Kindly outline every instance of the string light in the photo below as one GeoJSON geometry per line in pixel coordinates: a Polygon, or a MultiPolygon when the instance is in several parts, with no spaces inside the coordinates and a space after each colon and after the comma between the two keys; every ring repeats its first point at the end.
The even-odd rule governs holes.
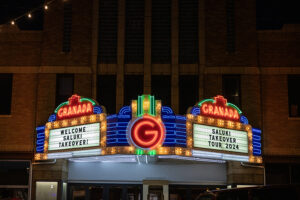
{"type": "MultiPolygon", "coordinates": [[[[22,18],[24,17],[28,17],[26,18],[31,19],[33,17],[33,13],[39,10],[47,10],[49,9],[49,5],[55,1],[57,0],[51,0],[46,3],[48,4],[43,4],[33,9],[28,12],[24,13],[24,14],[17,17],[13,19],[9,22],[6,24],[10,23],[10,25],[16,25],[17,21],[22,18]]],[[[64,0],[63,2],[65,2],[64,0]]]]}

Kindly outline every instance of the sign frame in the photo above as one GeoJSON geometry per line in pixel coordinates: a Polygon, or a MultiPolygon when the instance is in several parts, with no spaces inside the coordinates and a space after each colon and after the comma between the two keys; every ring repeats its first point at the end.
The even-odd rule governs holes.
{"type": "Polygon", "coordinates": [[[249,156],[249,160],[251,160],[253,156],[252,154],[253,149],[251,145],[252,143],[252,130],[251,125],[245,124],[243,124],[239,122],[221,119],[211,118],[213,117],[200,116],[202,115],[195,116],[191,114],[187,114],[187,124],[186,128],[188,141],[187,144],[188,148],[196,150],[198,150],[210,152],[223,153],[235,155],[245,155],[249,156]],[[224,128],[232,130],[243,131],[247,132],[248,144],[248,153],[236,152],[228,151],[213,149],[206,148],[194,147],[194,135],[193,130],[194,124],[204,125],[219,128],[224,128]]]}
{"type": "Polygon", "coordinates": [[[83,116],[70,119],[66,119],[52,122],[48,122],[45,127],[45,138],[44,149],[44,153],[53,153],[64,152],[77,151],[95,149],[104,148],[106,145],[106,133],[107,127],[106,116],[105,112],[100,114],[95,114],[88,116],[83,116]],[[71,127],[81,125],[95,124],[93,123],[99,123],[100,125],[100,130],[99,134],[100,134],[99,140],[99,144],[98,146],[88,147],[76,148],[72,148],[60,150],[48,150],[49,142],[49,138],[50,130],[55,129],[71,127]]]}

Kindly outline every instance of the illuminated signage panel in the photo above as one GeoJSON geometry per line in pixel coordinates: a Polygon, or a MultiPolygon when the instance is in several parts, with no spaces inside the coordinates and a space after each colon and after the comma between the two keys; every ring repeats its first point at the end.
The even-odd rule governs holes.
{"type": "Polygon", "coordinates": [[[193,139],[194,143],[194,147],[202,148],[219,150],[224,151],[238,152],[243,153],[248,153],[248,141],[247,132],[245,131],[241,131],[235,130],[216,127],[197,124],[193,124],[193,131],[194,137],[193,139]]]}
{"type": "Polygon", "coordinates": [[[163,143],[165,136],[165,130],[163,124],[154,117],[146,115],[144,117],[138,118],[135,120],[131,126],[129,131],[130,137],[131,142],[136,146],[140,148],[147,149],[154,149],[163,143]]]}
{"type": "Polygon", "coordinates": [[[92,147],[99,146],[100,144],[100,123],[91,123],[93,124],[88,124],[56,129],[52,129],[50,130],[49,139],[49,145],[48,149],[49,151],[56,150],[62,150],[78,148],[92,147]]]}
{"type": "Polygon", "coordinates": [[[57,107],[55,111],[57,120],[68,119],[83,116],[89,115],[93,114],[94,106],[96,103],[92,100],[88,98],[82,98],[79,96],[75,94],[68,99],[68,101],[62,103],[57,107]]]}
{"type": "Polygon", "coordinates": [[[201,115],[209,117],[217,118],[226,120],[239,121],[240,119],[241,110],[236,106],[234,104],[230,103],[227,102],[227,99],[220,95],[217,96],[213,98],[215,99],[205,99],[198,103],[198,107],[199,106],[201,111],[200,114],[201,115]]]}

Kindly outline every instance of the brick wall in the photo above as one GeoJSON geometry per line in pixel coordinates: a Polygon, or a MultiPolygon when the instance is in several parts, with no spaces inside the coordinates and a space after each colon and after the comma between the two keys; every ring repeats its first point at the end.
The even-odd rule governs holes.
{"type": "Polygon", "coordinates": [[[263,111],[263,131],[264,153],[266,155],[272,156],[276,155],[280,156],[283,155],[300,156],[300,148],[299,144],[300,138],[299,132],[300,122],[298,119],[293,119],[289,118],[288,104],[287,75],[265,75],[262,77],[263,111]]]}
{"type": "Polygon", "coordinates": [[[34,147],[34,132],[36,112],[36,81],[37,79],[36,74],[14,74],[13,79],[12,100],[11,115],[5,116],[0,116],[1,137],[0,138],[0,152],[2,151],[13,152],[11,151],[26,152],[32,152],[34,147]]]}
{"type": "MultiPolygon", "coordinates": [[[[121,11],[118,15],[118,65],[100,64],[98,74],[117,74],[117,103],[119,109],[123,104],[123,74],[142,74],[146,77],[151,77],[150,73],[172,75],[172,94],[173,109],[178,110],[178,75],[184,74],[201,75],[204,79],[204,98],[209,98],[222,93],[222,74],[241,74],[241,93],[242,111],[249,120],[250,124],[263,130],[264,155],[277,155],[300,156],[298,128],[300,121],[288,118],[288,105],[286,73],[300,73],[300,61],[299,57],[300,47],[299,27],[290,25],[276,31],[255,31],[255,1],[249,0],[241,2],[235,1],[235,52],[229,54],[226,50],[226,8],[225,1],[210,0],[205,2],[205,16],[203,21],[199,20],[199,24],[205,24],[205,32],[199,33],[199,47],[202,65],[196,64],[178,64],[178,9],[177,4],[172,1],[172,13],[171,64],[158,64],[152,65],[148,58],[150,49],[144,50],[147,63],[136,65],[124,65],[124,31],[125,21],[121,11]],[[270,67],[286,68],[284,70],[266,71],[270,67]],[[205,49],[200,48],[205,42],[205,49]]],[[[15,27],[0,26],[0,73],[14,73],[13,86],[12,111],[11,116],[0,116],[1,135],[0,140],[0,151],[5,152],[34,151],[35,125],[43,125],[55,108],[56,73],[75,73],[74,93],[88,97],[92,97],[92,85],[96,83],[92,78],[90,67],[92,55],[92,31],[97,27],[92,27],[92,5],[91,1],[73,0],[72,5],[73,13],[71,43],[71,53],[62,53],[63,7],[63,1],[54,1],[45,15],[44,31],[20,31],[15,27]]],[[[118,10],[125,12],[124,1],[120,1],[118,10]]],[[[145,26],[145,32],[148,37],[151,33],[151,26],[145,26]]],[[[149,80],[145,84],[144,91],[150,91],[149,80]]],[[[232,182],[238,182],[232,175],[232,182]]],[[[234,170],[237,166],[232,166],[230,170],[234,170]]],[[[201,82],[198,87],[203,87],[201,82]]]]}
{"type": "Polygon", "coordinates": [[[235,53],[228,53],[226,50],[227,37],[226,6],[226,1],[210,0],[212,1],[205,1],[205,26],[206,62],[206,66],[257,66],[256,49],[256,34],[255,11],[255,1],[250,0],[242,1],[234,1],[235,31],[235,53]]]}
{"type": "Polygon", "coordinates": [[[298,25],[288,24],[290,25],[284,25],[281,30],[273,30],[257,31],[258,40],[259,48],[259,62],[262,67],[279,67],[283,68],[292,67],[300,67],[299,51],[300,53],[300,26],[298,25]]]}
{"type": "Polygon", "coordinates": [[[5,25],[1,25],[0,28],[0,66],[23,66],[21,67],[30,66],[36,66],[40,64],[40,46],[42,38],[42,31],[21,31],[15,26],[5,25]]]}
{"type": "Polygon", "coordinates": [[[41,59],[42,59],[41,65],[48,66],[89,66],[90,64],[92,40],[91,41],[92,33],[92,1],[73,0],[72,3],[72,10],[73,14],[72,19],[71,46],[71,51],[68,53],[62,53],[63,25],[63,1],[56,1],[51,4],[51,8],[45,15],[44,23],[43,40],[41,47],[42,49],[41,59]]]}

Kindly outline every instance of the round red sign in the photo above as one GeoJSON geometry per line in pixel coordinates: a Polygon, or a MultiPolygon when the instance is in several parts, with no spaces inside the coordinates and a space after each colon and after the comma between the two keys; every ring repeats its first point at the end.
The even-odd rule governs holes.
{"type": "Polygon", "coordinates": [[[147,115],[143,117],[136,119],[131,126],[130,133],[129,131],[130,138],[134,145],[140,148],[147,149],[154,149],[163,143],[165,136],[165,132],[164,125],[159,121],[155,118],[147,115]]]}

